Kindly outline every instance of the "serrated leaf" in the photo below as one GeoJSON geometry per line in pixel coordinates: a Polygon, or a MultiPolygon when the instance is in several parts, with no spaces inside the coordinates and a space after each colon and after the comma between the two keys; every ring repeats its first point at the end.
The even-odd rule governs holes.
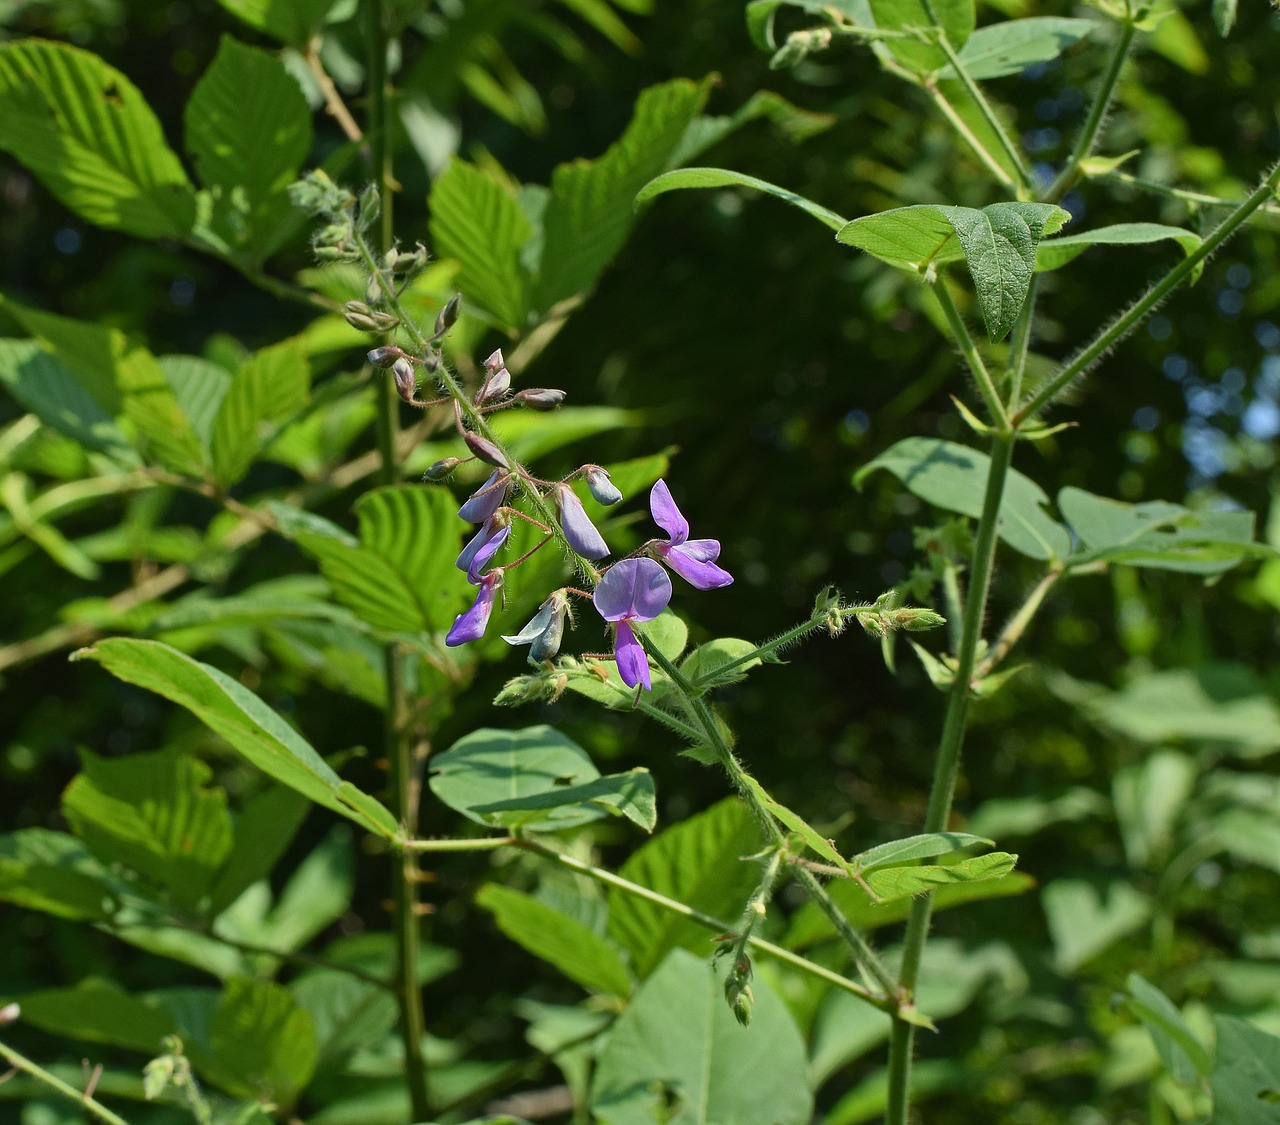
{"type": "MultiPolygon", "coordinates": [[[[914,494],[937,507],[975,518],[980,516],[990,459],[983,453],[943,440],[914,437],[900,441],[856,473],[853,482],[858,488],[870,473],[883,469],[895,475],[914,494]]],[[[1000,510],[999,536],[1010,546],[1029,557],[1044,560],[1067,557],[1072,541],[1066,529],[1045,512],[1049,499],[1040,487],[1016,470],[1009,469],[1000,510]]]]}
{"type": "Polygon", "coordinates": [[[924,865],[900,867],[883,867],[868,873],[864,878],[878,898],[886,902],[915,895],[936,888],[960,883],[983,882],[999,880],[1012,872],[1018,857],[1009,853],[994,852],[948,865],[924,865]]]}
{"type": "Polygon", "coordinates": [[[491,913],[503,933],[534,955],[550,963],[571,979],[590,990],[624,997],[629,994],[632,982],[615,946],[581,923],[529,895],[491,882],[476,895],[476,903],[491,913]]]}
{"type": "Polygon", "coordinates": [[[61,917],[86,921],[98,921],[108,917],[115,905],[115,892],[103,869],[89,854],[81,842],[68,834],[40,828],[27,828],[0,837],[0,900],[61,917]]]}
{"type": "MultiPolygon", "coordinates": [[[[1073,44],[1088,35],[1096,26],[1093,20],[1061,17],[1027,17],[999,22],[976,29],[957,54],[970,78],[980,81],[1017,74],[1029,66],[1055,59],[1073,44]]],[[[956,78],[953,68],[949,66],[942,72],[944,78],[956,78]]]]}
{"type": "Polygon", "coordinates": [[[660,175],[645,185],[634,200],[638,206],[665,192],[688,189],[714,189],[728,187],[746,187],[775,197],[804,211],[831,229],[839,231],[849,223],[845,218],[810,200],[786,189],[751,176],[724,169],[701,167],[677,169],[660,175]]]}
{"type": "Polygon", "coordinates": [[[811,1120],[813,1103],[807,1080],[804,1042],[787,1007],[762,977],[753,982],[754,1001],[751,1027],[739,1026],[724,999],[722,982],[714,968],[683,950],[673,950],[638,991],[607,1037],[593,1083],[591,1105],[597,1120],[615,1125],[651,1125],[658,1120],[674,1125],[713,1125],[736,1122],[800,1125],[811,1120]]]}
{"type": "Polygon", "coordinates": [[[1136,222],[1112,225],[1061,237],[1040,243],[1037,248],[1035,270],[1039,272],[1055,270],[1072,261],[1092,245],[1138,245],[1170,240],[1178,243],[1186,254],[1193,252],[1201,243],[1199,236],[1182,228],[1147,222],[1136,222]]]}
{"type": "Polygon", "coordinates": [[[851,858],[849,863],[863,872],[869,872],[882,867],[912,863],[920,859],[933,857],[981,844],[993,847],[994,841],[968,833],[952,832],[939,832],[918,835],[885,843],[866,850],[851,858]]]}
{"type": "Polygon", "coordinates": [[[275,0],[217,0],[222,7],[256,30],[301,51],[305,51],[311,39],[320,28],[335,0],[289,0],[285,3],[275,0]]]}
{"type": "Polygon", "coordinates": [[[480,169],[455,159],[433,185],[429,199],[430,229],[437,253],[460,262],[457,284],[467,300],[468,307],[484,311],[502,327],[522,328],[527,320],[529,276],[521,258],[521,250],[534,234],[533,224],[504,184],[480,169]]]}
{"type": "MultiPolygon", "coordinates": [[[[870,0],[870,7],[877,27],[890,31],[922,31],[945,35],[952,48],[958,51],[964,47],[975,27],[975,8],[973,0],[870,0]]],[[[885,39],[886,45],[897,60],[909,69],[922,73],[937,70],[948,63],[946,52],[928,37],[908,34],[900,38],[885,39]]]]}
{"type": "Polygon", "coordinates": [[[212,773],[205,764],[190,756],[161,751],[107,759],[81,751],[82,770],[63,793],[62,810],[74,832],[106,863],[120,862],[164,887],[178,906],[193,911],[205,895],[232,848],[232,826],[224,790],[207,787],[212,773]]]}
{"type": "Polygon", "coordinates": [[[232,373],[217,363],[193,355],[164,355],[156,358],[180,407],[204,449],[208,449],[212,438],[214,423],[220,405],[232,378],[232,373]]]}
{"type": "Polygon", "coordinates": [[[644,90],[637,100],[633,116],[624,134],[600,158],[559,165],[553,172],[549,198],[542,218],[543,244],[533,307],[545,312],[560,301],[591,289],[605,266],[620,249],[635,221],[633,203],[642,186],[668,167],[687,129],[706,102],[710,84],[680,79],[644,90]]]}
{"type": "Polygon", "coordinates": [[[210,440],[211,459],[215,478],[223,484],[233,484],[241,478],[255,459],[267,436],[263,427],[281,419],[306,401],[310,384],[310,368],[296,340],[260,350],[237,369],[219,403],[210,440]]]}
{"type": "MultiPolygon", "coordinates": [[[[212,227],[226,244],[243,249],[251,261],[262,261],[278,242],[291,207],[285,191],[311,147],[312,134],[309,108],[300,86],[277,55],[242,44],[224,34],[213,61],[194,88],[184,110],[185,143],[201,182],[212,191],[212,227]]],[[[291,4],[285,10],[295,11],[299,5],[291,4]]]]}
{"type": "Polygon", "coordinates": [[[1129,994],[1128,1006],[1146,1027],[1166,1067],[1175,1080],[1182,1083],[1193,1083],[1198,1077],[1209,1078],[1212,1064],[1209,1052],[1187,1025],[1178,1009],[1163,993],[1135,972],[1129,974],[1126,983],[1129,994]]]}
{"type": "MultiPolygon", "coordinates": [[[[634,853],[619,872],[624,878],[727,921],[736,921],[760,878],[755,864],[741,861],[743,856],[755,854],[761,847],[761,832],[747,808],[735,798],[728,798],[700,814],[663,831],[634,853]]],[[[616,889],[609,890],[608,937],[630,953],[632,970],[643,980],[671,949],[683,947],[704,955],[711,951],[709,931],[656,905],[616,889]]]]}
{"type": "Polygon", "coordinates": [[[1245,1020],[1225,1015],[1215,1015],[1214,1020],[1217,1044],[1211,1080],[1214,1098],[1214,1121],[1223,1125],[1275,1125],[1278,1116],[1276,1104],[1280,1097],[1280,1037],[1268,1033],[1245,1020]]]}
{"type": "Polygon", "coordinates": [[[93,224],[147,238],[185,238],[196,218],[196,195],[175,153],[166,145],[161,126],[138,89],[121,73],[91,53],[60,43],[31,39],[0,45],[0,118],[6,123],[0,133],[0,146],[29,168],[61,202],[93,224]]]}
{"type": "Polygon", "coordinates": [[[96,660],[116,677],[152,691],[182,705],[268,775],[378,835],[395,840],[400,829],[389,811],[343,781],[306,740],[246,687],[217,670],[158,642],[114,637],[78,653],[76,658],[96,660]]]}

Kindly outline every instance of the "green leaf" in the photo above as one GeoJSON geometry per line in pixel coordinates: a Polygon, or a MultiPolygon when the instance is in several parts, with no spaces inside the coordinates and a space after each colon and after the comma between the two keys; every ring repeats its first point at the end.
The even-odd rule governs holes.
{"type": "Polygon", "coordinates": [[[338,970],[320,969],[307,972],[292,983],[291,990],[296,1001],[309,1015],[316,1035],[318,1068],[321,1072],[339,1066],[343,1060],[368,1045],[382,1042],[394,1028],[399,1014],[395,996],[387,990],[338,970]]]}
{"type": "MultiPolygon", "coordinates": [[[[914,437],[901,440],[855,474],[853,483],[859,488],[867,476],[880,468],[890,471],[915,495],[940,508],[975,518],[980,517],[990,459],[984,454],[944,440],[914,437]]],[[[1032,481],[1012,468],[1008,474],[1000,511],[999,535],[1009,546],[1030,557],[1043,560],[1067,557],[1072,543],[1066,529],[1045,513],[1050,498],[1032,481]]]]}
{"type": "Polygon", "coordinates": [[[637,100],[633,116],[624,134],[599,159],[576,161],[558,166],[553,173],[543,220],[543,245],[533,307],[543,313],[564,299],[589,291],[626,239],[635,220],[633,202],[642,187],[670,165],[686,131],[704,105],[711,85],[679,79],[643,91],[637,100]]]}
{"type": "MultiPolygon", "coordinates": [[[[952,48],[958,51],[965,45],[975,26],[975,8],[973,0],[869,0],[877,28],[892,31],[926,31],[945,35],[952,48]]],[[[907,33],[904,37],[886,39],[886,44],[896,59],[909,69],[922,73],[938,69],[947,64],[947,55],[939,45],[927,36],[921,37],[907,33]]]]}
{"type": "Polygon", "coordinates": [[[286,882],[271,912],[264,920],[262,928],[263,944],[287,951],[299,950],[349,911],[355,886],[354,858],[352,854],[350,830],[344,825],[334,827],[306,857],[286,882]]]}
{"type": "Polygon", "coordinates": [[[545,792],[509,798],[471,807],[468,811],[486,819],[490,823],[514,828],[570,818],[576,826],[582,813],[598,810],[617,816],[624,816],[647,832],[651,832],[657,820],[654,782],[649,771],[641,766],[626,772],[600,777],[582,784],[556,788],[545,792]],[[543,818],[537,814],[556,809],[555,816],[543,818]],[[510,815],[523,813],[529,816],[510,815]]]}
{"type": "Polygon", "coordinates": [[[771,90],[758,90],[731,115],[700,115],[690,123],[672,160],[673,164],[683,165],[695,159],[748,122],[764,117],[791,142],[800,143],[832,127],[839,120],[835,114],[816,112],[801,108],[771,90]]]}
{"type": "Polygon", "coordinates": [[[232,373],[220,365],[209,360],[189,355],[164,355],[156,358],[182,412],[187,419],[204,449],[208,450],[212,437],[214,424],[219,406],[231,381],[232,373]]]}
{"type": "MultiPolygon", "coordinates": [[[[630,856],[619,872],[625,878],[716,917],[736,922],[760,875],[757,866],[740,858],[760,851],[761,832],[747,808],[735,798],[729,798],[659,834],[630,856]]],[[[614,888],[609,891],[608,937],[630,953],[632,970],[643,980],[671,949],[683,947],[705,955],[712,949],[708,930],[649,902],[614,888]]]]}
{"type": "Polygon", "coordinates": [[[1200,236],[1181,228],[1146,221],[1112,225],[1061,237],[1042,243],[1037,247],[1035,267],[1037,272],[1056,270],[1072,261],[1092,245],[1137,245],[1169,240],[1177,242],[1188,255],[1201,244],[1200,236]]]}
{"type": "Polygon", "coordinates": [[[162,751],[108,759],[81,751],[82,770],[63,794],[62,810],[74,832],[106,863],[120,862],[164,887],[178,906],[193,911],[207,893],[232,846],[232,827],[224,790],[206,787],[212,773],[204,763],[190,756],[162,751]]]}
{"type": "Polygon", "coordinates": [[[82,385],[72,372],[32,340],[2,339],[0,343],[0,382],[22,407],[36,415],[43,422],[87,447],[104,453],[116,460],[126,463],[136,463],[139,459],[112,416],[82,385]]]}
{"type": "Polygon", "coordinates": [[[1226,1125],[1274,1125],[1280,1116],[1276,1103],[1280,1100],[1280,1037],[1267,1033],[1245,1020],[1218,1014],[1214,1019],[1217,1043],[1215,1061],[1211,1078],[1214,1100],[1214,1121],[1226,1125]]]}
{"type": "Polygon", "coordinates": [[[486,172],[455,159],[432,186],[429,202],[430,228],[437,253],[461,263],[457,283],[467,300],[468,308],[480,310],[505,328],[522,328],[527,320],[529,276],[521,258],[521,249],[535,234],[532,223],[508,188],[486,172]]]}
{"type": "Polygon", "coordinates": [[[1132,866],[1139,869],[1147,868],[1155,858],[1167,858],[1180,815],[1196,787],[1199,769],[1192,757],[1170,750],[1162,750],[1117,771],[1112,780],[1113,804],[1124,842],[1126,856],[1132,866]]]}
{"type": "Polygon", "coordinates": [[[727,187],[744,187],[765,193],[801,209],[831,229],[838,231],[848,225],[848,220],[824,207],[789,190],[745,174],[719,168],[694,167],[677,169],[660,175],[645,185],[635,198],[636,206],[645,203],[657,196],[671,191],[689,189],[713,189],[727,187]]]}
{"type": "Polygon", "coordinates": [[[750,655],[758,649],[753,642],[737,638],[718,638],[700,646],[684,658],[680,666],[681,672],[697,687],[705,689],[742,680],[748,671],[762,663],[761,658],[750,655]]]}
{"type": "Polygon", "coordinates": [[[214,917],[232,903],[247,888],[272,872],[299,828],[311,806],[302,794],[284,786],[273,785],[254,796],[234,819],[232,847],[210,890],[209,912],[214,917]]]}
{"type": "Polygon", "coordinates": [[[896,267],[920,272],[963,256],[971,275],[987,332],[993,341],[1001,339],[1010,331],[1024,300],[1035,268],[1037,248],[1042,237],[1056,231],[1071,218],[1068,212],[1054,205],[1024,202],[1003,202],[980,209],[964,207],[922,205],[893,209],[854,220],[838,231],[836,240],[859,248],[896,267]]]}
{"type": "Polygon", "coordinates": [[[926,865],[895,867],[883,867],[866,874],[865,880],[872,890],[881,900],[886,902],[915,895],[936,888],[954,884],[1000,880],[1012,872],[1018,856],[1003,852],[994,852],[946,865],[926,865]]]}
{"type": "Polygon", "coordinates": [[[1227,37],[1235,24],[1237,13],[1237,0],[1212,0],[1211,12],[1215,27],[1222,38],[1227,37]]]}
{"type": "MultiPolygon", "coordinates": [[[[220,238],[232,246],[244,248],[253,262],[263,260],[278,241],[291,207],[285,191],[311,148],[312,134],[309,108],[300,86],[277,55],[245,45],[224,34],[215,58],[194,88],[184,110],[185,142],[201,182],[211,190],[213,201],[212,225],[220,238]]],[[[298,5],[278,5],[291,11],[298,5]]]]}
{"type": "Polygon", "coordinates": [[[1275,555],[1273,548],[1254,542],[1255,520],[1252,513],[1236,511],[1194,511],[1160,500],[1133,505],[1096,496],[1077,488],[1067,487],[1058,494],[1059,509],[1080,538],[1083,549],[1070,556],[1073,566],[1100,561],[1151,568],[1212,575],[1230,569],[1244,558],[1275,555]]]}
{"type": "Polygon", "coordinates": [[[236,1097],[267,1099],[290,1107],[313,1075],[318,1055],[315,1031],[310,1017],[285,987],[271,982],[238,977],[229,981],[209,1019],[206,1036],[185,1044],[197,1068],[211,1082],[236,1097]]]}
{"type": "Polygon", "coordinates": [[[113,982],[93,977],[84,979],[74,987],[30,992],[20,997],[22,1021],[54,1034],[88,1042],[106,1044],[151,1054],[159,1054],[162,1038],[177,1031],[174,1022],[165,1012],[131,995],[113,982]]]}
{"type": "Polygon", "coordinates": [[[237,369],[220,401],[213,426],[210,445],[214,475],[221,484],[233,484],[243,476],[259,452],[267,436],[263,431],[264,424],[279,421],[304,403],[309,392],[310,369],[297,341],[288,342],[259,351],[237,369]]]}
{"type": "Polygon", "coordinates": [[[310,40],[321,27],[330,8],[334,6],[334,0],[218,0],[222,7],[253,28],[283,43],[305,52],[310,40]]]}
{"type": "Polygon", "coordinates": [[[792,810],[776,801],[754,778],[747,777],[745,781],[756,797],[775,819],[790,831],[798,835],[813,852],[828,862],[846,871],[851,871],[849,863],[843,859],[833,843],[824,837],[792,810]]]}
{"type": "Polygon", "coordinates": [[[481,888],[476,897],[477,904],[491,912],[503,933],[534,955],[550,963],[567,976],[589,990],[625,997],[630,993],[632,982],[615,946],[581,923],[531,896],[501,885],[490,883],[481,888]]]}
{"type": "Polygon", "coordinates": [[[713,967],[681,950],[673,950],[639,990],[608,1036],[599,1061],[592,1092],[592,1112],[607,1125],[651,1125],[658,1120],[673,1125],[714,1125],[731,1122],[801,1125],[811,1119],[813,1104],[807,1079],[804,1042],[789,1011],[766,981],[758,977],[753,981],[754,1005],[751,1027],[739,1026],[724,999],[722,983],[713,967]]]}
{"type": "Polygon", "coordinates": [[[1060,972],[1070,974],[1122,937],[1141,926],[1150,915],[1151,905],[1147,897],[1125,882],[1114,881],[1100,887],[1082,879],[1059,879],[1047,885],[1042,892],[1042,901],[1055,951],[1055,962],[1060,972]]]}
{"type": "Polygon", "coordinates": [[[858,854],[848,862],[864,873],[883,867],[913,863],[917,860],[945,854],[979,844],[993,846],[994,841],[967,833],[951,832],[940,832],[917,835],[881,844],[858,854]]]}
{"type": "Polygon", "coordinates": [[[6,123],[0,133],[0,147],[27,166],[61,202],[93,224],[147,238],[185,239],[196,218],[196,195],[179,161],[165,141],[161,126],[140,92],[125,76],[89,52],[60,43],[30,39],[0,45],[0,118],[6,123]]]}
{"type": "Polygon", "coordinates": [[[215,668],[196,661],[170,647],[154,641],[113,638],[76,653],[76,659],[95,659],[116,677],[153,691],[183,706],[269,776],[378,835],[394,840],[400,833],[391,813],[338,776],[307,741],[247,688],[215,668]]]}
{"type": "Polygon", "coordinates": [[[560,830],[621,813],[649,830],[654,821],[652,778],[642,769],[603,778],[585,751],[559,731],[545,725],[514,731],[482,729],[465,736],[444,753],[432,757],[430,787],[442,802],[476,822],[491,827],[520,827],[531,830],[560,830]]]}
{"type": "Polygon", "coordinates": [[[360,545],[356,547],[327,535],[307,530],[295,536],[300,546],[320,563],[321,571],[332,586],[335,598],[375,628],[396,632],[439,631],[448,626],[469,595],[465,577],[454,565],[461,525],[456,516],[454,502],[445,490],[414,485],[382,488],[365,494],[356,505],[360,526],[360,545]]]}
{"type": "MultiPolygon", "coordinates": [[[[1073,44],[1088,35],[1096,26],[1093,20],[1061,17],[1029,17],[1008,20],[982,27],[974,31],[957,55],[971,79],[980,81],[1017,74],[1029,66],[1055,59],[1073,44]]],[[[943,72],[943,78],[957,78],[952,67],[948,66],[943,72]]]]}
{"type": "Polygon", "coordinates": [[[1187,1025],[1177,1007],[1159,990],[1136,973],[1129,973],[1126,983],[1129,994],[1128,1005],[1148,1030],[1165,1066],[1177,1082],[1192,1083],[1199,1077],[1209,1078],[1212,1064],[1209,1052],[1187,1025]]]}
{"type": "Polygon", "coordinates": [[[87,921],[102,921],[115,910],[115,890],[105,872],[89,854],[81,842],[68,834],[39,828],[27,828],[0,837],[0,900],[65,918],[87,921]]]}

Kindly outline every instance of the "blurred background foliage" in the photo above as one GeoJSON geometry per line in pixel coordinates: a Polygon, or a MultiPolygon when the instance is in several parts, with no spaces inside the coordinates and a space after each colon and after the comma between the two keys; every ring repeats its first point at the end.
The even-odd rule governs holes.
{"type": "MultiPolygon", "coordinates": [[[[555,456],[616,461],[670,448],[672,481],[694,528],[721,539],[736,585],[685,606],[695,636],[767,636],[801,619],[826,583],[861,601],[907,579],[920,559],[912,529],[941,521],[884,473],[853,489],[852,473],[905,435],[968,439],[949,396],[966,394],[959,368],[908,279],[838,245],[806,216],[746,192],[673,194],[652,205],[598,287],[526,373],[527,382],[566,388],[573,402],[637,409],[644,422],[555,456]]],[[[783,185],[851,217],[910,202],[989,203],[984,178],[918,96],[847,45],[776,72],[751,44],[734,0],[666,4],[460,0],[423,5],[402,0],[396,230],[402,242],[428,241],[426,191],[452,154],[499,165],[519,181],[545,184],[557,163],[602,152],[624,128],[639,90],[672,77],[717,75],[708,112],[731,113],[762,88],[829,119],[756,120],[720,143],[706,161],[783,185]]],[[[1218,767],[1271,784],[1258,808],[1280,836],[1270,752],[1280,747],[1280,674],[1275,666],[1280,569],[1243,565],[1209,585],[1192,575],[1123,569],[1070,583],[1038,618],[1025,645],[1035,662],[974,711],[956,823],[995,836],[1041,885],[1120,883],[1156,893],[1168,860],[1232,804],[1208,790],[1141,782],[1155,751],[1175,755],[1197,779],[1218,767]],[[1202,697],[1151,675],[1179,667],[1199,672],[1202,697]],[[1251,704],[1242,734],[1229,720],[1241,699],[1251,704]],[[1185,724],[1170,706],[1191,699],[1185,724]]],[[[943,914],[934,932],[973,951],[999,937],[965,1007],[921,1051],[964,1067],[935,1073],[947,1096],[925,1108],[930,1122],[1175,1121],[1178,1099],[1148,1094],[1154,1056],[1124,1037],[1135,1025],[1110,1002],[1134,968],[1178,998],[1280,1021],[1278,850],[1249,863],[1237,847],[1198,864],[1178,896],[1172,937],[1144,916],[1093,951],[1072,946],[1073,909],[1034,892],[943,914]],[[1269,987],[1226,980],[1232,960],[1271,968],[1269,987]]],[[[1019,451],[1018,467],[1052,493],[1069,484],[1112,497],[1271,511],[1280,420],[1280,222],[1262,217],[1087,379],[1053,418],[1081,424],[1019,451]]],[[[757,778],[811,821],[873,841],[910,834],[919,826],[943,702],[903,644],[891,674],[873,643],[817,639],[728,693],[723,702],[757,778]]],[[[20,303],[136,333],[156,353],[223,354],[263,346],[302,328],[312,313],[253,287],[229,266],[169,242],[144,242],[85,224],[12,159],[0,157],[0,288],[20,303]]],[[[1230,38],[1218,38],[1206,3],[1182,6],[1140,47],[1124,77],[1103,152],[1140,151],[1123,172],[1194,193],[1238,198],[1280,154],[1276,11],[1245,4],[1230,38]]],[[[208,750],[212,741],[164,704],[56,651],[3,671],[0,823],[60,827],[59,796],[78,769],[77,749],[113,754],[158,748],[175,733],[208,750]]],[[[59,524],[76,541],[135,526],[154,549],[106,551],[96,576],[73,577],[38,550],[5,553],[0,636],[11,643],[48,629],[68,602],[102,596],[174,559],[222,594],[313,567],[291,542],[271,536],[234,564],[198,559],[182,528],[207,526],[217,509],[199,496],[153,493],[115,497],[59,524]]],[[[211,0],[3,0],[3,35],[58,37],[98,54],[138,84],[172,139],[180,134],[182,107],[225,35],[275,48],[211,0]]],[[[459,951],[460,967],[428,987],[428,1030],[494,1060],[522,1053],[516,998],[572,1003],[578,990],[505,940],[471,900],[483,860],[442,857],[427,893],[432,941],[459,951]]],[[[488,703],[518,661],[488,665],[440,729],[440,747],[479,725],[556,724],[614,770],[641,764],[654,771],[664,823],[702,809],[723,794],[722,778],[682,758],[661,728],[575,698],[496,716],[488,703]]],[[[83,927],[6,905],[0,933],[0,994],[104,975],[138,988],[183,984],[188,971],[83,927]]],[[[1056,360],[1141,290],[1177,250],[1098,247],[1043,282],[1037,357],[1056,360]]],[[[204,652],[301,725],[324,754],[380,744],[379,713],[250,645],[204,652]]],[[[1064,159],[1104,56],[1092,42],[990,87],[1038,162],[1064,159]]],[[[1115,181],[1089,180],[1064,201],[1081,224],[1151,219],[1200,229],[1221,211],[1115,181]]],[[[342,1],[332,11],[324,63],[358,112],[364,77],[359,29],[342,1]]],[[[12,453],[8,467],[44,483],[81,474],[75,453],[53,438],[12,453]]],[[[354,902],[333,933],[379,916],[385,891],[380,857],[360,855],[354,902]]],[[[1027,559],[1005,554],[996,575],[994,614],[1011,610],[1034,580],[1027,559]]],[[[312,264],[301,222],[270,266],[282,278],[312,264]]],[[[1077,14],[1069,5],[1001,0],[978,15],[1077,14]]],[[[317,113],[313,163],[339,150],[343,139],[332,119],[317,113]]],[[[0,1101],[0,1120],[65,1121],[64,1111],[0,1101]]],[[[215,755],[219,780],[233,794],[253,788],[247,766],[215,755]]],[[[328,832],[314,816],[285,857],[290,871],[328,832]]],[[[875,1067],[874,1055],[845,1063],[832,1099],[875,1067]]],[[[356,490],[338,491],[319,511],[345,523],[356,490]]],[[[79,1058],[54,1039],[31,1035],[32,1053],[79,1058]]],[[[246,487],[265,488],[288,470],[264,461],[246,487]]],[[[435,805],[423,831],[444,834],[457,826],[435,805]]],[[[372,754],[359,768],[366,789],[379,786],[372,754]]],[[[17,403],[0,398],[0,425],[21,416],[17,403]]],[[[503,340],[477,332],[473,360],[503,340]]]]}

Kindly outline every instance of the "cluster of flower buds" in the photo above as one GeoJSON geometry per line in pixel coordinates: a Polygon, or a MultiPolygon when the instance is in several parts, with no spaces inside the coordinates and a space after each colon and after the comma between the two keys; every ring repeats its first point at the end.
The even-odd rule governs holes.
{"type": "Polygon", "coordinates": [[[750,982],[753,972],[750,958],[744,953],[735,958],[734,962],[724,981],[724,990],[726,999],[737,1022],[743,1026],[748,1026],[751,1020],[754,998],[750,982]]]}

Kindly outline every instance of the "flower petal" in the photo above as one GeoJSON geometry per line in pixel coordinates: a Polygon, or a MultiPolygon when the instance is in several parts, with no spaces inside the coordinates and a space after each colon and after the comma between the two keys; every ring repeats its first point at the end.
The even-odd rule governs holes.
{"type": "Polygon", "coordinates": [[[511,530],[510,525],[505,523],[499,525],[494,518],[489,518],[463,549],[455,563],[457,568],[465,571],[469,582],[474,585],[479,584],[484,568],[510,536],[511,530]]]}
{"type": "Polygon", "coordinates": [[[651,690],[651,679],[648,658],[627,621],[621,620],[615,624],[615,656],[620,676],[625,684],[630,687],[641,685],[647,690],[651,690]]]}
{"type": "Polygon", "coordinates": [[[509,479],[505,470],[495,470],[481,487],[459,508],[458,516],[470,523],[483,523],[492,517],[497,510],[505,502],[509,489],[509,479]]]}
{"type": "Polygon", "coordinates": [[[567,484],[556,485],[556,497],[562,529],[566,540],[575,552],[588,559],[601,559],[609,554],[608,546],[586,513],[581,501],[567,484]]]}
{"type": "Polygon", "coordinates": [[[502,586],[503,573],[500,568],[496,568],[484,576],[472,607],[464,613],[457,616],[445,639],[446,645],[453,647],[480,639],[486,630],[498,589],[502,586]]]}
{"type": "Polygon", "coordinates": [[[695,587],[703,590],[723,587],[733,583],[733,576],[714,563],[720,552],[720,544],[716,540],[702,539],[671,546],[659,545],[655,548],[670,568],[695,587]]]}
{"type": "Polygon", "coordinates": [[[651,559],[643,558],[622,559],[603,574],[593,593],[593,601],[598,611],[606,621],[634,620],[649,621],[662,612],[670,601],[672,590],[670,580],[660,565],[651,559]]]}
{"type": "Polygon", "coordinates": [[[650,497],[650,507],[653,521],[670,535],[669,542],[673,544],[684,543],[688,538],[689,526],[673,499],[665,481],[660,479],[653,486],[650,497]]]}

